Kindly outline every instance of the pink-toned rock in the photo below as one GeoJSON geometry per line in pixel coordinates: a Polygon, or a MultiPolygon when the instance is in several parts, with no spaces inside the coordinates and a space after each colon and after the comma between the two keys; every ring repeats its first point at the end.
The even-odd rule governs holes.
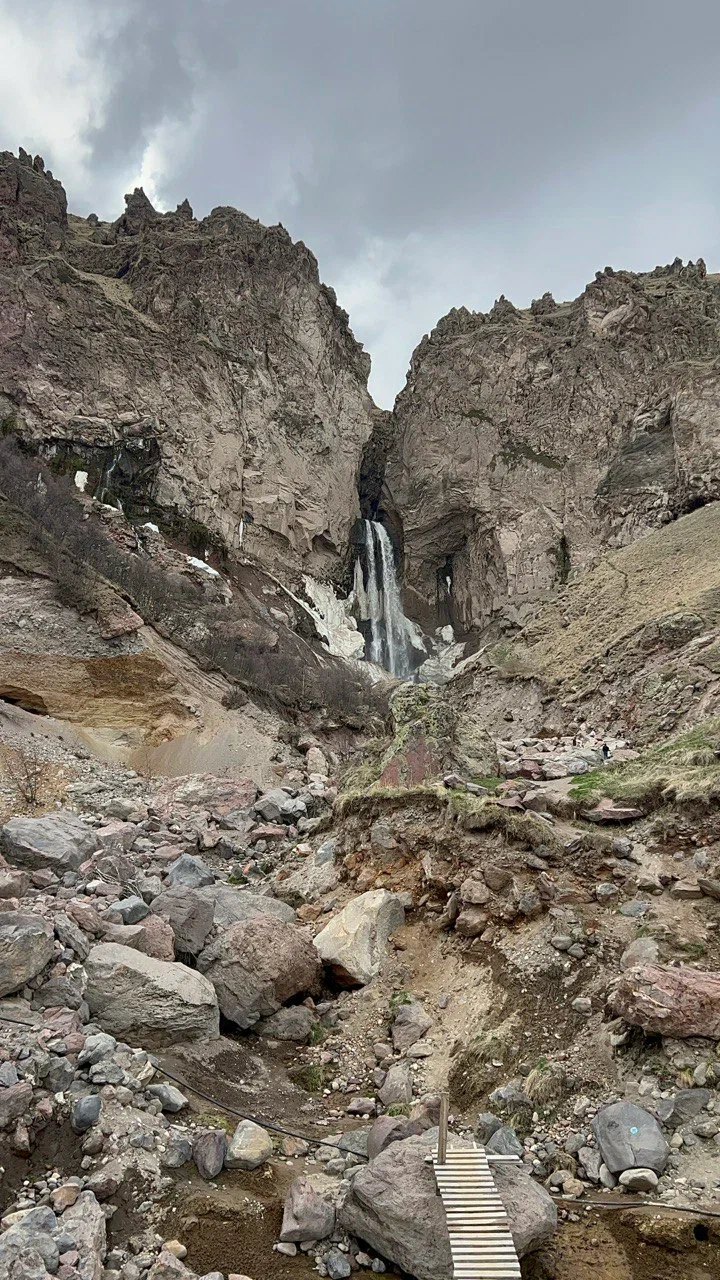
{"type": "Polygon", "coordinates": [[[720,974],[683,967],[648,965],[629,968],[616,982],[608,1000],[612,1009],[629,1023],[639,1026],[645,1031],[675,1038],[699,1037],[720,1040],[720,974]]]}
{"type": "Polygon", "coordinates": [[[72,900],[66,904],[66,912],[85,933],[100,935],[104,930],[105,925],[96,908],[88,903],[72,900]]]}
{"type": "Polygon", "coordinates": [[[113,820],[97,830],[96,834],[103,854],[121,854],[126,852],[130,847],[138,834],[138,830],[135,824],[119,820],[113,820]]]}
{"type": "Polygon", "coordinates": [[[249,778],[227,779],[208,774],[197,774],[169,779],[158,789],[152,805],[154,811],[161,817],[166,818],[178,807],[202,809],[224,816],[235,811],[249,808],[255,801],[257,794],[257,785],[249,778]]]}
{"type": "Polygon", "coordinates": [[[595,823],[628,822],[637,820],[643,816],[642,810],[631,806],[618,804],[608,799],[602,799],[594,809],[584,812],[581,817],[595,823]]]}

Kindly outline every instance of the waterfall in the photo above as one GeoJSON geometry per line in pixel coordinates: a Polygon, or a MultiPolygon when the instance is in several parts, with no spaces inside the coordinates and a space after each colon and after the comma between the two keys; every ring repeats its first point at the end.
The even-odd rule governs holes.
{"type": "Polygon", "coordinates": [[[370,661],[383,666],[398,678],[407,678],[410,674],[408,623],[403,612],[391,540],[384,526],[379,522],[364,520],[364,531],[367,584],[362,614],[370,621],[370,661]]]}

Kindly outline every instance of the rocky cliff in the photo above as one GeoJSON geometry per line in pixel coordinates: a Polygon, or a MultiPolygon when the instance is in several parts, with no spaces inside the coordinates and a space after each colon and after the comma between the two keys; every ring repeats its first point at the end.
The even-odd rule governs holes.
{"type": "Polygon", "coordinates": [[[372,429],[372,405],[366,388],[370,360],[354,338],[332,290],[320,283],[315,257],[280,226],[268,228],[232,208],[218,208],[199,222],[186,201],[174,213],[158,214],[140,190],[126,197],[126,212],[111,225],[67,215],[64,189],[43,164],[21,150],[19,159],[7,152],[0,154],[0,418],[4,426],[33,441],[58,470],[87,473],[89,487],[99,496],[147,512],[198,542],[222,542],[232,553],[242,548],[287,578],[300,569],[323,576],[339,574],[358,507],[356,484],[363,446],[372,429]]]}
{"type": "Polygon", "coordinates": [[[720,494],[720,434],[717,426],[720,397],[720,276],[707,276],[703,262],[685,266],[679,261],[644,275],[605,268],[575,301],[559,305],[547,294],[522,313],[502,297],[488,315],[453,309],[415,349],[407,384],[396,404],[381,507],[403,552],[407,607],[423,621],[453,622],[460,630],[483,627],[492,619],[521,623],[527,615],[525,605],[592,565],[604,550],[616,548],[720,494]]]}

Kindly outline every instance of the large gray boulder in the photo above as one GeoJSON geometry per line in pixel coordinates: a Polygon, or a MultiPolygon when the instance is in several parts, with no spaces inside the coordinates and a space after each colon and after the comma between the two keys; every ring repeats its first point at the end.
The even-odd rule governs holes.
{"type": "Polygon", "coordinates": [[[655,1118],[643,1108],[628,1102],[617,1102],[601,1110],[594,1119],[592,1128],[605,1164],[611,1173],[617,1174],[632,1168],[650,1168],[661,1174],[669,1156],[669,1147],[655,1118]]]}
{"type": "Polygon", "coordinates": [[[38,915],[14,911],[0,912],[0,997],[19,990],[30,980],[38,975],[53,956],[54,932],[51,924],[44,918],[38,915]]]}
{"type": "MultiPolygon", "coordinates": [[[[425,1157],[437,1142],[437,1129],[422,1135],[394,1142],[355,1174],[338,1213],[339,1224],[418,1280],[452,1280],[453,1270],[445,1214],[431,1165],[425,1163],[425,1157]]],[[[552,1199],[543,1187],[532,1181],[524,1169],[512,1165],[496,1175],[496,1185],[507,1210],[514,1241],[520,1258],[538,1249],[551,1238],[556,1225],[557,1213],[552,1199]]]]}
{"type": "Polygon", "coordinates": [[[87,979],[86,999],[96,1022],[105,1030],[130,1044],[145,1047],[163,1047],[186,1041],[218,1037],[219,1031],[218,1002],[212,984],[201,974],[179,963],[159,960],[119,944],[105,943],[92,948],[85,964],[87,979]]]}
{"type": "Polygon", "coordinates": [[[11,819],[0,829],[0,850],[10,864],[33,870],[50,869],[62,875],[65,871],[76,870],[99,846],[95,830],[69,810],[61,810],[38,818],[20,817],[11,819]]]}
{"type": "Polygon", "coordinates": [[[197,890],[178,885],[163,892],[153,899],[152,906],[153,912],[167,920],[173,930],[175,952],[196,957],[204,947],[213,926],[214,912],[214,903],[210,898],[206,898],[197,890]]]}
{"type": "Polygon", "coordinates": [[[212,904],[214,928],[219,932],[233,924],[244,922],[262,916],[267,916],[289,923],[295,922],[296,912],[288,905],[275,898],[221,884],[204,887],[196,891],[196,896],[200,901],[212,904]]]}
{"type": "Polygon", "coordinates": [[[315,946],[321,958],[331,969],[338,980],[348,985],[363,985],[369,983],[380,971],[386,956],[388,942],[393,933],[404,923],[404,909],[398,896],[386,890],[373,890],[360,895],[349,902],[315,938],[315,946]]]}
{"type": "Polygon", "coordinates": [[[298,927],[266,915],[259,915],[244,922],[230,925],[200,954],[198,968],[214,986],[222,1014],[242,1028],[253,1026],[261,1017],[268,1017],[294,996],[307,992],[314,986],[319,976],[320,966],[317,954],[311,942],[298,927]]]}

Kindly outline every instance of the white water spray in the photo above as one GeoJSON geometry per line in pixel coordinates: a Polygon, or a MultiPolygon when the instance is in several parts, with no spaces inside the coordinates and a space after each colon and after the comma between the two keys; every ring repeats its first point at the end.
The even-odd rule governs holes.
{"type": "Polygon", "coordinates": [[[395,676],[402,679],[410,675],[408,623],[403,612],[391,540],[384,526],[379,522],[364,520],[367,575],[366,608],[371,630],[369,656],[371,661],[386,668],[395,676]]]}

